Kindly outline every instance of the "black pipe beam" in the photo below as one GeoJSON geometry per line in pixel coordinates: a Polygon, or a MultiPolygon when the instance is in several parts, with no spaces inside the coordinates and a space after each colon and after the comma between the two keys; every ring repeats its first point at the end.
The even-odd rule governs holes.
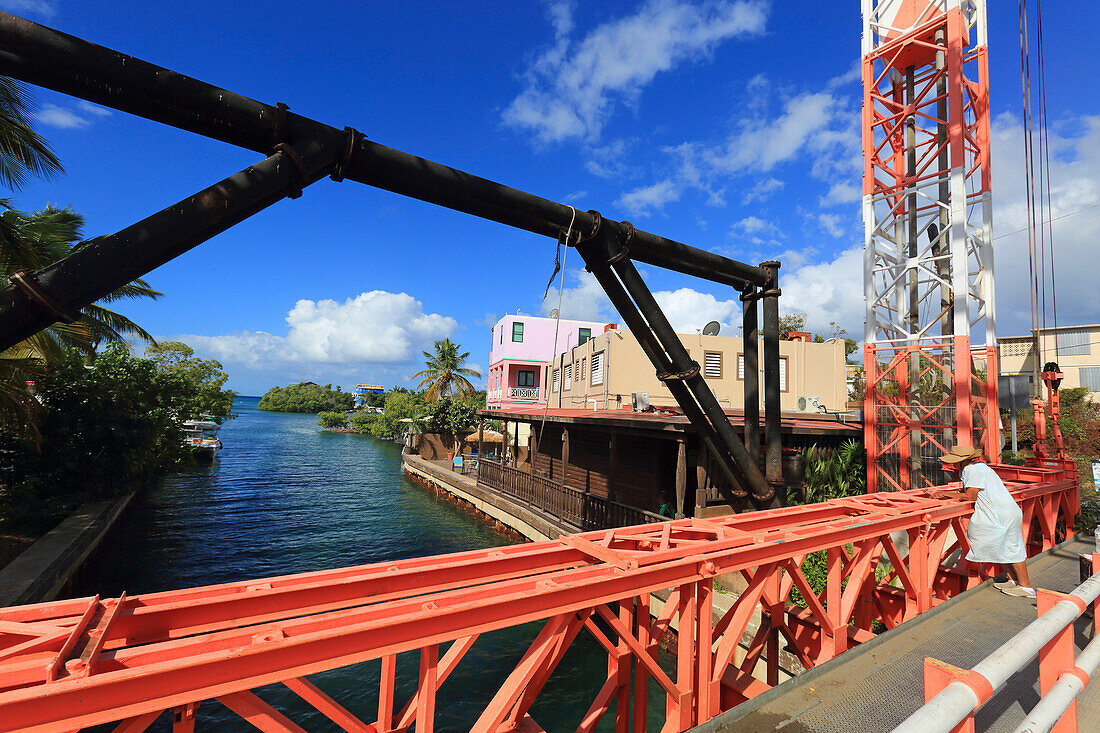
{"type": "MultiPolygon", "coordinates": [[[[660,345],[645,319],[608,263],[609,251],[608,243],[615,236],[608,227],[595,238],[577,245],[578,251],[622,318],[624,323],[635,337],[644,352],[659,373],[671,371],[674,367],[667,354],[660,345]]],[[[668,383],[669,390],[699,435],[706,449],[714,456],[719,467],[729,483],[729,487],[719,486],[719,490],[734,507],[747,495],[748,480],[733,460],[729,452],[720,449],[721,438],[707,419],[691,393],[682,382],[673,381],[668,383]]]]}
{"type": "Polygon", "coordinates": [[[781,423],[779,359],[779,309],[778,300],[781,293],[778,280],[779,262],[771,261],[761,264],[771,275],[761,294],[763,327],[765,428],[765,474],[769,483],[776,486],[782,483],[781,423]]]}
{"type": "Polygon", "coordinates": [[[743,443],[734,430],[727,416],[707,384],[698,363],[693,361],[633,264],[629,259],[620,259],[611,266],[649,324],[652,331],[668,355],[675,373],[688,375],[681,379],[668,379],[665,384],[680,382],[686,386],[718,435],[721,445],[733,459],[747,479],[754,498],[762,502],[770,501],[774,496],[774,489],[769,485],[754,458],[749,455],[743,443]]]}
{"type": "Polygon", "coordinates": [[[0,291],[0,351],[57,322],[59,314],[67,313],[76,316],[80,309],[210,238],[322,177],[334,164],[337,152],[319,141],[303,144],[296,152],[302,169],[285,153],[278,153],[119,232],[96,240],[65,258],[29,276],[31,289],[39,291],[49,304],[12,285],[0,291]]]}
{"type": "MultiPolygon", "coordinates": [[[[5,75],[268,155],[278,142],[296,143],[305,139],[343,137],[344,131],[287,111],[283,105],[272,106],[11,15],[0,12],[0,73],[5,75]]],[[[575,214],[570,207],[367,140],[356,134],[354,148],[342,177],[554,238],[569,225],[575,214]]],[[[747,282],[762,284],[767,276],[761,268],[638,230],[631,246],[631,256],[639,261],[740,288],[747,282]]],[[[593,226],[593,217],[585,212],[576,212],[574,229],[588,232],[593,226]]]]}
{"type": "Polygon", "coordinates": [[[747,452],[759,466],[760,452],[760,416],[759,367],[759,337],[757,291],[754,286],[747,285],[740,294],[743,305],[743,325],[742,329],[743,349],[743,392],[744,396],[745,444],[747,452]]]}

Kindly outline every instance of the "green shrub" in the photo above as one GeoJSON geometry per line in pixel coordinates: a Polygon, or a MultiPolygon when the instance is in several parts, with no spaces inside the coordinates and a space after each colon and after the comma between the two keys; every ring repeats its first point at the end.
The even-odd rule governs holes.
{"type": "Polygon", "coordinates": [[[343,412],[322,411],[317,414],[318,418],[317,425],[327,429],[340,428],[346,428],[349,422],[347,413],[343,412]]]}
{"type": "Polygon", "coordinates": [[[866,494],[866,454],[861,444],[854,440],[849,440],[838,449],[823,449],[816,445],[810,446],[802,450],[805,463],[805,481],[800,495],[792,491],[788,492],[788,505],[809,504],[844,497],[866,494]]]}
{"type": "Polygon", "coordinates": [[[281,387],[273,387],[264,394],[259,403],[259,409],[267,411],[297,413],[319,413],[323,411],[349,411],[354,403],[354,396],[350,393],[344,393],[338,385],[334,390],[331,384],[321,386],[311,382],[304,382],[281,387]]]}

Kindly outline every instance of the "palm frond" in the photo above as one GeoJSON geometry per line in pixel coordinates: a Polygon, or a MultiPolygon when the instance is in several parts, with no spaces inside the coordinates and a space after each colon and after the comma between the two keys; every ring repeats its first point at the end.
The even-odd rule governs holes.
{"type": "Polygon", "coordinates": [[[106,340],[115,341],[124,341],[124,335],[133,335],[148,343],[156,344],[154,337],[129,318],[117,312],[96,304],[92,304],[82,309],[83,316],[80,320],[88,329],[90,333],[97,342],[106,340]]]}

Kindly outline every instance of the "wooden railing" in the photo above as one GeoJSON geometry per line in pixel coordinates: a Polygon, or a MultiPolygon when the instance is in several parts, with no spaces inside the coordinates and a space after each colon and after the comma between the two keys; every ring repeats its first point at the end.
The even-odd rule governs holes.
{"type": "Polygon", "coordinates": [[[554,516],[572,527],[583,530],[602,529],[666,521],[666,517],[560,484],[544,477],[528,473],[487,459],[478,461],[478,483],[554,516]]]}

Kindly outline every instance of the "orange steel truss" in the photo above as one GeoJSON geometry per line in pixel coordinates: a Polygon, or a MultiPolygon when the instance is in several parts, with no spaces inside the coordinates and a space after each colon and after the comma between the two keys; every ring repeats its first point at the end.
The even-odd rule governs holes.
{"type": "MultiPolygon", "coordinates": [[[[129,597],[76,599],[0,609],[0,727],[7,731],[70,731],[111,722],[123,733],[143,731],[163,712],[171,710],[174,731],[193,730],[202,701],[216,700],[266,732],[303,730],[252,690],[280,682],[344,731],[432,731],[437,691],[477,642],[479,635],[523,623],[542,621],[540,632],[471,728],[476,731],[542,730],[528,712],[576,636],[591,633],[608,655],[607,676],[578,729],[591,730],[611,710],[617,731],[645,730],[649,680],[665,691],[665,731],[683,731],[779,683],[779,647],[784,643],[808,669],[874,636],[874,621],[891,628],[978,583],[974,568],[955,558],[968,549],[965,531],[972,505],[959,501],[938,501],[917,490],[831,500],[820,504],[707,519],[688,519],[567,536],[560,540],[129,597]],[[325,693],[307,675],[375,659],[382,660],[376,711],[365,721],[325,693]],[[419,654],[419,682],[411,699],[398,701],[394,690],[397,654],[419,654]],[[730,573],[743,579],[741,594],[720,617],[715,612],[713,578],[730,573]],[[827,566],[827,587],[815,594],[800,567],[808,553],[823,553],[827,566]],[[667,673],[654,657],[661,639],[673,627],[677,632],[675,672],[667,673]],[[791,601],[796,588],[806,605],[791,601]]],[[[1071,533],[1078,504],[1078,476],[1073,462],[1050,459],[1032,467],[994,466],[1023,509],[1030,553],[1050,548],[1065,533],[1071,533]]]]}
{"type": "Polygon", "coordinates": [[[997,396],[990,161],[990,129],[985,0],[864,0],[863,77],[863,216],[865,227],[865,364],[868,374],[864,411],[869,466],[868,491],[904,489],[943,482],[938,459],[945,443],[983,447],[987,461],[1000,460],[997,396]]]}

